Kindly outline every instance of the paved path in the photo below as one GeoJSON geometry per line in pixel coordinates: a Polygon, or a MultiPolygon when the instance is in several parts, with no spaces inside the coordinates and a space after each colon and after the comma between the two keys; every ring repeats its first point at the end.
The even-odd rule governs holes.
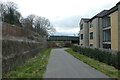
{"type": "Polygon", "coordinates": [[[44,75],[44,78],[108,78],[107,76],[91,67],[81,61],[79,61],[79,60],[75,58],[71,55],[64,51],[64,49],[60,48],[62,49],[57,48],[59,49],[52,49],[49,60],[47,67],[47,69],[44,75]]]}

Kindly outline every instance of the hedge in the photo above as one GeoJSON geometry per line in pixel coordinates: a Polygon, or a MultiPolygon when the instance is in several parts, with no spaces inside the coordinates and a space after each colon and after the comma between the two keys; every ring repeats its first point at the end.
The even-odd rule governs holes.
{"type": "Polygon", "coordinates": [[[114,54],[110,51],[101,50],[96,48],[91,48],[85,47],[75,46],[76,45],[72,46],[72,50],[79,53],[91,58],[92,58],[99,61],[107,64],[115,67],[115,68],[120,70],[120,63],[119,65],[120,59],[120,52],[117,52],[114,54]]]}

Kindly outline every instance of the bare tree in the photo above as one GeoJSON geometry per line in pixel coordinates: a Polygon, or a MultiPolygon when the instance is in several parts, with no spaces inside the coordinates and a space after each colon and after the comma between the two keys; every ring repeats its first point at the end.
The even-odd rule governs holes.
{"type": "Polygon", "coordinates": [[[27,18],[23,18],[20,20],[22,24],[25,29],[28,29],[33,31],[33,24],[35,16],[36,15],[30,14],[32,15],[27,16],[27,18]]]}
{"type": "Polygon", "coordinates": [[[41,35],[47,35],[48,34],[46,29],[45,28],[43,24],[43,20],[42,17],[36,17],[35,21],[34,22],[34,28],[35,32],[39,33],[41,35]]]}
{"type": "Polygon", "coordinates": [[[50,22],[49,19],[44,18],[46,17],[39,17],[32,14],[28,16],[26,17],[28,18],[23,18],[19,12],[17,10],[17,4],[16,4],[12,2],[8,2],[6,3],[0,3],[0,12],[2,16],[2,20],[5,22],[16,25],[22,26],[26,29],[28,29],[36,32],[39,33],[39,34],[44,36],[49,35],[55,33],[55,27],[54,29],[50,22]]]}
{"type": "Polygon", "coordinates": [[[2,17],[2,21],[5,22],[16,25],[21,26],[21,24],[19,20],[20,20],[21,15],[17,10],[17,4],[16,4],[12,2],[8,2],[4,3],[0,3],[0,10],[2,17]]]}
{"type": "Polygon", "coordinates": [[[56,29],[52,26],[50,26],[52,27],[47,30],[49,34],[49,35],[53,35],[56,31],[56,29]]]}
{"type": "Polygon", "coordinates": [[[3,22],[5,11],[6,13],[7,9],[4,3],[0,2],[0,12],[2,20],[3,22]]]}
{"type": "Polygon", "coordinates": [[[34,29],[38,34],[39,32],[39,34],[44,36],[45,35],[53,34],[55,31],[55,30],[51,24],[49,20],[43,17],[36,17],[34,23],[35,28],[34,29]]]}

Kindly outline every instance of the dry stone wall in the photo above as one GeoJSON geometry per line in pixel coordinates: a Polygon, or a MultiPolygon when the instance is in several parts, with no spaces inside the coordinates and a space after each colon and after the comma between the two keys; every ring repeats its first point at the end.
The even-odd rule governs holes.
{"type": "Polygon", "coordinates": [[[24,34],[25,33],[26,33],[24,29],[19,27],[15,27],[15,26],[13,27],[9,24],[5,25],[5,23],[3,27],[2,25],[3,36],[2,41],[2,71],[3,75],[9,71],[10,71],[16,68],[16,67],[21,65],[25,63],[25,61],[26,61],[31,58],[35,56],[41,51],[47,47],[47,44],[46,37],[42,37],[35,33],[30,31],[27,31],[30,33],[24,34]],[[32,36],[34,37],[31,39],[32,38],[28,38],[28,36],[32,36]],[[33,35],[37,35],[37,37],[36,37],[33,35]],[[21,31],[23,30],[24,32],[21,31]]]}

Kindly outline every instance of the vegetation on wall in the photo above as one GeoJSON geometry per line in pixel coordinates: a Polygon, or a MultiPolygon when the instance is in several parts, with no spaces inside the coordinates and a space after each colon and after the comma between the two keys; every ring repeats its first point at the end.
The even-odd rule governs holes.
{"type": "Polygon", "coordinates": [[[77,46],[73,46],[72,49],[73,51],[78,52],[79,52],[79,53],[94,59],[107,64],[113,66],[118,69],[120,69],[119,61],[120,57],[120,52],[116,52],[116,54],[111,53],[113,52],[107,51],[103,51],[96,48],[90,48],[77,46]]]}
{"type": "Polygon", "coordinates": [[[46,36],[54,33],[55,31],[55,29],[50,22],[49,19],[48,19],[44,17],[40,17],[33,14],[27,16],[26,18],[22,17],[21,13],[18,11],[17,3],[16,5],[14,2],[10,2],[11,1],[7,2],[4,2],[6,3],[0,2],[0,14],[1,14],[0,16],[2,16],[1,19],[2,17],[2,21],[10,24],[19,26],[25,28],[23,29],[27,29],[35,32],[41,35],[42,36],[46,36]]]}
{"type": "Polygon", "coordinates": [[[33,31],[43,36],[49,35],[54,33],[55,31],[54,27],[52,25],[49,20],[50,19],[48,19],[44,17],[40,17],[33,14],[28,16],[26,17],[28,18],[23,18],[20,20],[22,25],[24,28],[24,29],[28,29],[33,31]]]}
{"type": "Polygon", "coordinates": [[[2,17],[2,21],[13,25],[22,26],[19,20],[20,20],[21,14],[21,13],[17,11],[17,4],[16,4],[12,2],[8,2],[4,3],[0,2],[0,13],[2,17]]]}
{"type": "Polygon", "coordinates": [[[34,78],[38,78],[40,80],[40,78],[43,78],[44,71],[45,72],[49,57],[51,49],[47,49],[41,52],[35,57],[29,60],[22,66],[17,67],[15,70],[10,72],[6,74],[3,78],[25,78],[25,80],[28,78],[28,80],[34,78]]]}

